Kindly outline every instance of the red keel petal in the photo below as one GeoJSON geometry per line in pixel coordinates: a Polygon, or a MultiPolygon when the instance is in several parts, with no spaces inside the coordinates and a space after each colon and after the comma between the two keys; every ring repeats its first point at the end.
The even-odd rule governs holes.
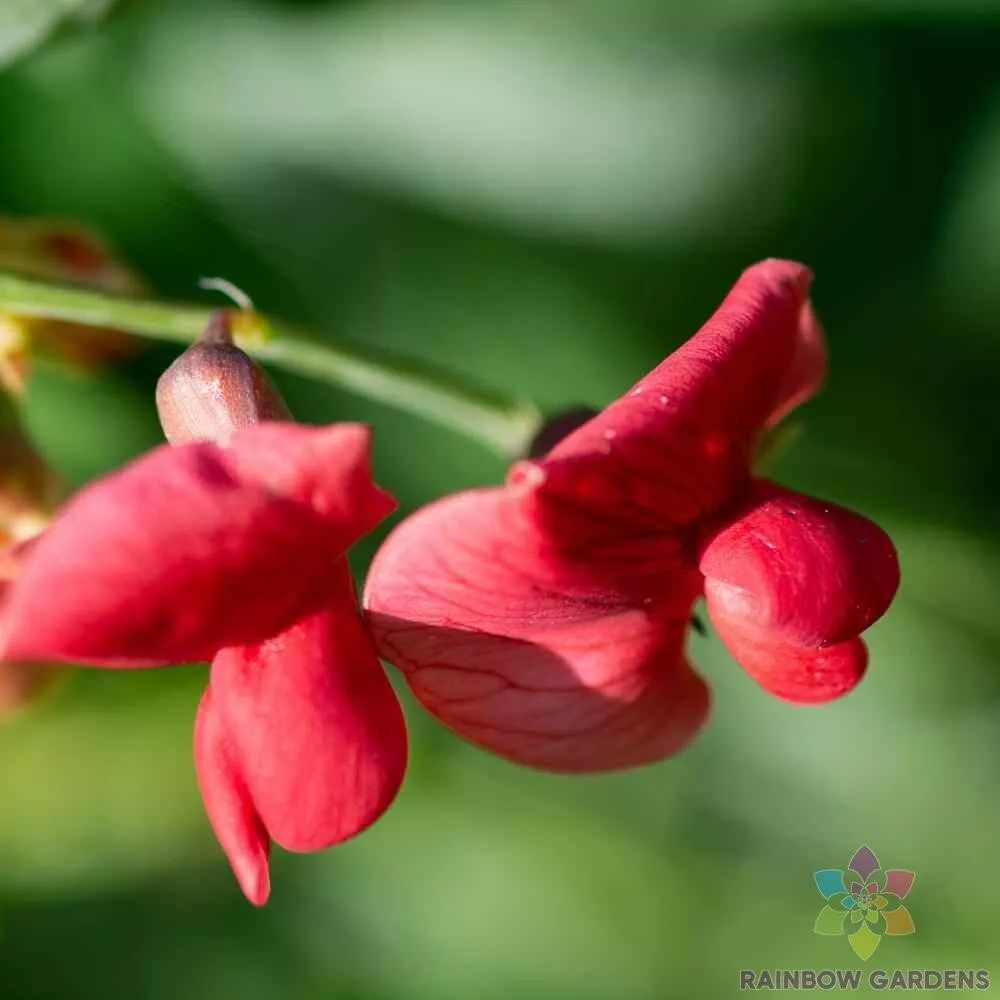
{"type": "Polygon", "coordinates": [[[752,499],[721,528],[713,533],[701,552],[700,567],[706,578],[705,591],[710,604],[729,618],[744,620],[750,625],[803,646],[829,645],[857,636],[885,613],[899,585],[899,562],[891,540],[875,523],[842,507],[784,489],[767,481],[757,482],[752,499]]]}
{"type": "Polygon", "coordinates": [[[737,661],[772,693],[792,701],[827,701],[850,690],[862,676],[867,662],[865,647],[856,637],[886,612],[899,584],[899,562],[890,539],[872,522],[843,508],[759,481],[748,504],[710,537],[702,551],[700,565],[705,577],[705,592],[712,621],[737,661]]]}
{"type": "Polygon", "coordinates": [[[328,609],[298,623],[277,637],[259,645],[222,650],[213,662],[211,686],[215,703],[231,739],[231,754],[258,815],[272,838],[289,851],[315,851],[346,840],[369,826],[389,807],[401,784],[406,767],[407,743],[403,715],[357,609],[349,573],[341,563],[338,592],[328,609]]]}

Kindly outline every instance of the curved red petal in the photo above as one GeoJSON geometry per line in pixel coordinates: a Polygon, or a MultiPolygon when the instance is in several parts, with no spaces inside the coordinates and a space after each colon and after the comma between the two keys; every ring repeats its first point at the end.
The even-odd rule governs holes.
{"type": "Polygon", "coordinates": [[[242,890],[250,902],[257,906],[264,906],[270,894],[269,867],[270,841],[234,763],[231,741],[222,718],[214,705],[210,687],[205,693],[200,704],[195,725],[195,760],[198,779],[208,816],[218,839],[230,863],[242,890]]]}
{"type": "Polygon", "coordinates": [[[236,436],[230,450],[203,443],[157,449],[123,470],[87,488],[71,501],[34,547],[5,603],[2,625],[3,659],[54,660],[122,666],[140,666],[211,658],[221,647],[262,640],[323,605],[329,592],[334,565],[346,548],[390,511],[393,502],[370,481],[367,429],[351,425],[319,429],[286,424],[263,425],[236,436]]]}
{"type": "Polygon", "coordinates": [[[377,554],[368,578],[365,602],[381,654],[401,670],[418,700],[434,715],[469,741],[517,762],[553,771],[582,772],[616,769],[652,762],[675,754],[697,733],[708,714],[709,691],[683,659],[683,641],[698,580],[681,569],[675,543],[670,539],[622,543],[586,533],[586,525],[578,523],[574,546],[563,546],[540,526],[533,493],[498,489],[463,493],[425,508],[396,528],[377,554]],[[647,568],[663,557],[655,575],[647,568]],[[671,581],[670,566],[677,565],[677,577],[671,581]]]}
{"type": "Polygon", "coordinates": [[[290,851],[316,851],[343,841],[366,829],[389,807],[403,780],[407,758],[407,739],[403,715],[358,611],[346,566],[339,566],[338,594],[328,609],[298,623],[262,645],[222,650],[213,663],[211,684],[216,704],[230,736],[233,758],[261,821],[273,840],[290,851]]]}
{"type": "Polygon", "coordinates": [[[274,421],[265,422],[236,434],[225,452],[229,466],[241,480],[258,485],[277,495],[306,505],[323,518],[343,539],[342,548],[346,548],[359,537],[372,529],[396,508],[394,499],[373,482],[371,466],[372,429],[362,424],[343,423],[320,427],[274,421]]]}
{"type": "Polygon", "coordinates": [[[807,647],[783,641],[772,634],[755,629],[743,618],[730,619],[709,601],[709,614],[717,633],[734,658],[758,684],[774,696],[793,703],[808,704],[829,702],[846,694],[853,689],[864,676],[868,660],[866,645],[859,637],[822,647],[807,647]]]}
{"type": "Polygon", "coordinates": [[[747,628],[804,648],[831,645],[855,637],[885,613],[897,590],[900,576],[897,554],[889,538],[874,522],[836,505],[789,491],[766,481],[758,481],[748,504],[711,535],[701,552],[700,567],[705,576],[705,592],[711,611],[731,621],[744,621],[747,628]]]}
{"type": "Polygon", "coordinates": [[[810,302],[806,301],[800,313],[797,339],[790,367],[778,395],[778,399],[767,420],[767,426],[772,427],[778,423],[789,413],[813,396],[821,387],[826,375],[828,357],[824,333],[810,302]]]}
{"type": "Polygon", "coordinates": [[[768,260],[751,267],[742,275],[714,315],[699,332],[602,413],[565,438],[536,466],[528,467],[533,475],[545,475],[545,490],[655,532],[684,527],[726,505],[748,477],[750,453],[761,432],[776,411],[785,411],[818,376],[815,351],[802,348],[803,328],[812,347],[822,346],[821,334],[806,310],[811,274],[806,267],[790,261],[768,260]]]}

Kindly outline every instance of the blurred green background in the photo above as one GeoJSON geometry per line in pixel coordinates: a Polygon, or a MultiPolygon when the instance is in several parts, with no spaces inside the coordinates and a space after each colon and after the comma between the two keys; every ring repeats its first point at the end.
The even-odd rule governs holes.
{"type": "MultiPolygon", "coordinates": [[[[888,616],[871,631],[872,672],[856,693],[832,707],[797,709],[768,700],[710,638],[691,637],[691,655],[716,688],[714,719],[695,745],[678,759],[634,773],[576,780],[525,772],[460,743],[409,702],[413,764],[398,804],[358,841],[321,855],[275,858],[273,902],[259,913],[243,901],[205,820],[193,777],[189,736],[203,669],[128,674],[81,673],[34,711],[0,727],[0,998],[12,1000],[724,997],[738,995],[739,969],[859,967],[845,939],[814,936],[816,869],[842,866],[866,842],[888,867],[915,868],[914,936],[884,940],[866,968],[987,968],[1000,977],[1000,546],[997,535],[1000,488],[1000,3],[983,0],[594,0],[327,2],[320,0],[123,0],[103,20],[67,25],[29,52],[72,2],[0,0],[0,208],[2,213],[80,217],[104,232],[163,295],[207,300],[196,279],[221,274],[250,292],[259,306],[340,338],[392,348],[552,407],[609,401],[702,324],[743,266],[770,254],[800,258],[816,269],[815,302],[828,331],[833,365],[825,392],[801,413],[807,433],[773,471],[784,482],[858,508],[887,527],[902,553],[903,590],[888,616]]],[[[51,460],[76,484],[113,467],[159,440],[150,387],[172,352],[156,348],[126,369],[92,381],[44,370],[29,398],[30,425],[51,460]]],[[[280,372],[276,376],[302,420],[364,419],[376,425],[378,477],[409,509],[451,489],[500,479],[502,463],[456,434],[280,372]]]]}

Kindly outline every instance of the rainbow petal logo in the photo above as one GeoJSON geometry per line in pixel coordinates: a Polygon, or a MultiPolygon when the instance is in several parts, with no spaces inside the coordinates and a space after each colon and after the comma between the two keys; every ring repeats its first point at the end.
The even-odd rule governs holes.
{"type": "Polygon", "coordinates": [[[828,869],[815,872],[814,877],[818,889],[827,902],[817,917],[814,927],[815,934],[836,936],[846,934],[853,950],[864,962],[876,951],[883,935],[898,936],[914,933],[915,926],[910,912],[902,902],[912,888],[916,872],[900,869],[883,870],[873,851],[863,844],[850,860],[847,870],[828,869]]]}

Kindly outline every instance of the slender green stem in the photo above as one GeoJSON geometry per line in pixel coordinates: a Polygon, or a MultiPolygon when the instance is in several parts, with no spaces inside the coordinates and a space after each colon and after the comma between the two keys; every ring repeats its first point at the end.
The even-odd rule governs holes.
{"type": "MultiPolygon", "coordinates": [[[[524,455],[540,424],[540,414],[530,402],[510,399],[462,380],[381,352],[327,344],[284,323],[268,319],[274,337],[244,348],[259,360],[325,382],[449,427],[470,437],[508,457],[524,455]]],[[[57,286],[0,272],[0,312],[23,317],[58,320],[127,332],[142,337],[187,344],[197,339],[214,311],[206,307],[124,298],[76,287],[57,286]]]]}

